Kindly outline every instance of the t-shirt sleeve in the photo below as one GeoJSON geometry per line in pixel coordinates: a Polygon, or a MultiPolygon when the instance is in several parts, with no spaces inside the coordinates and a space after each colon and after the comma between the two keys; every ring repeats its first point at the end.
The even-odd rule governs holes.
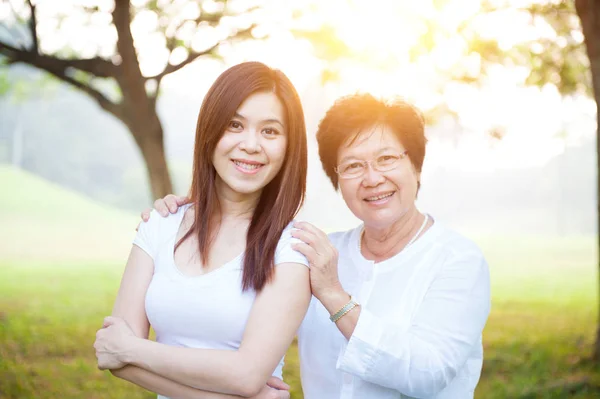
{"type": "Polygon", "coordinates": [[[154,260],[157,253],[158,245],[159,226],[161,217],[155,210],[152,210],[148,222],[143,222],[139,225],[137,233],[133,241],[133,244],[139,247],[145,252],[154,260]]]}
{"type": "Polygon", "coordinates": [[[302,241],[298,239],[291,236],[292,226],[291,222],[284,230],[282,234],[276,249],[275,257],[274,261],[275,265],[286,263],[299,263],[309,267],[309,263],[305,256],[290,247],[294,243],[301,243],[302,241]]]}

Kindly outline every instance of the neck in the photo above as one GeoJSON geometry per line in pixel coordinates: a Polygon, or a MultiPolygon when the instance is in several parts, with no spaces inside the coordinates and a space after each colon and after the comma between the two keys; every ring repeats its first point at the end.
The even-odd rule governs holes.
{"type": "Polygon", "coordinates": [[[362,240],[362,251],[366,258],[377,261],[383,261],[399,253],[413,238],[420,228],[424,220],[424,216],[414,207],[391,225],[382,228],[365,225],[362,240]]]}
{"type": "Polygon", "coordinates": [[[242,220],[247,221],[251,220],[255,209],[258,203],[259,197],[251,198],[247,197],[243,198],[232,198],[228,196],[219,196],[220,212],[220,216],[221,222],[237,220],[242,220]]]}
{"type": "Polygon", "coordinates": [[[219,203],[219,213],[218,217],[221,223],[229,221],[241,220],[246,221],[251,220],[255,209],[260,199],[261,191],[250,193],[239,193],[225,186],[223,182],[217,181],[217,195],[219,203]]]}

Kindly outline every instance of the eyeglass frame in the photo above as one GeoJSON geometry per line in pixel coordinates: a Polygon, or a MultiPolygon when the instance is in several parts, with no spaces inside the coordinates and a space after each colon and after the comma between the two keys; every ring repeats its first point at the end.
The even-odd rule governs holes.
{"type": "Polygon", "coordinates": [[[363,176],[367,170],[369,165],[373,170],[380,172],[387,172],[396,169],[398,166],[400,161],[408,156],[408,149],[398,155],[398,161],[393,164],[389,169],[384,169],[382,170],[376,166],[376,161],[378,157],[374,159],[368,160],[355,160],[350,163],[359,162],[365,167],[362,173],[358,175],[347,177],[349,176],[344,177],[338,169],[344,164],[340,164],[334,167],[334,170],[338,175],[340,179],[353,179],[358,178],[363,176]]]}

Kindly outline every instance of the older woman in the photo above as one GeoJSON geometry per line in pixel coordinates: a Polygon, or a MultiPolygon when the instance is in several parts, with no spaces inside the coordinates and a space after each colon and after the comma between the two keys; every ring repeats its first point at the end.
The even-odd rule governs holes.
{"type": "MultiPolygon", "coordinates": [[[[321,121],[317,135],[322,166],[335,188],[340,190],[348,207],[364,223],[351,230],[327,235],[307,222],[296,223],[293,235],[304,242],[293,247],[306,256],[311,266],[310,276],[313,299],[298,334],[303,392],[306,399],[329,398],[472,398],[480,376],[483,361],[482,334],[490,309],[489,271],[484,257],[475,244],[418,210],[415,204],[425,152],[424,122],[418,111],[405,102],[386,103],[367,95],[356,95],[338,100],[321,121]]],[[[177,198],[169,197],[155,204],[160,213],[167,214],[167,207],[176,208],[177,198]]]]}

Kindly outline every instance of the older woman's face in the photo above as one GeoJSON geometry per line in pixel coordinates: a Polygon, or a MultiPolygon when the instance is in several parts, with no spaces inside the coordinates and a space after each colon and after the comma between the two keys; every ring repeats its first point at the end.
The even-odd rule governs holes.
{"type": "MultiPolygon", "coordinates": [[[[417,190],[418,175],[409,159],[410,154],[400,160],[394,169],[384,172],[376,171],[370,164],[362,176],[348,179],[339,178],[339,185],[343,198],[351,211],[368,226],[376,228],[385,228],[397,221],[409,211],[414,209],[417,190]]],[[[388,126],[383,125],[367,129],[350,145],[343,145],[338,151],[338,165],[351,161],[373,161],[379,157],[387,155],[393,155],[397,156],[403,153],[406,149],[388,126]]]]}

